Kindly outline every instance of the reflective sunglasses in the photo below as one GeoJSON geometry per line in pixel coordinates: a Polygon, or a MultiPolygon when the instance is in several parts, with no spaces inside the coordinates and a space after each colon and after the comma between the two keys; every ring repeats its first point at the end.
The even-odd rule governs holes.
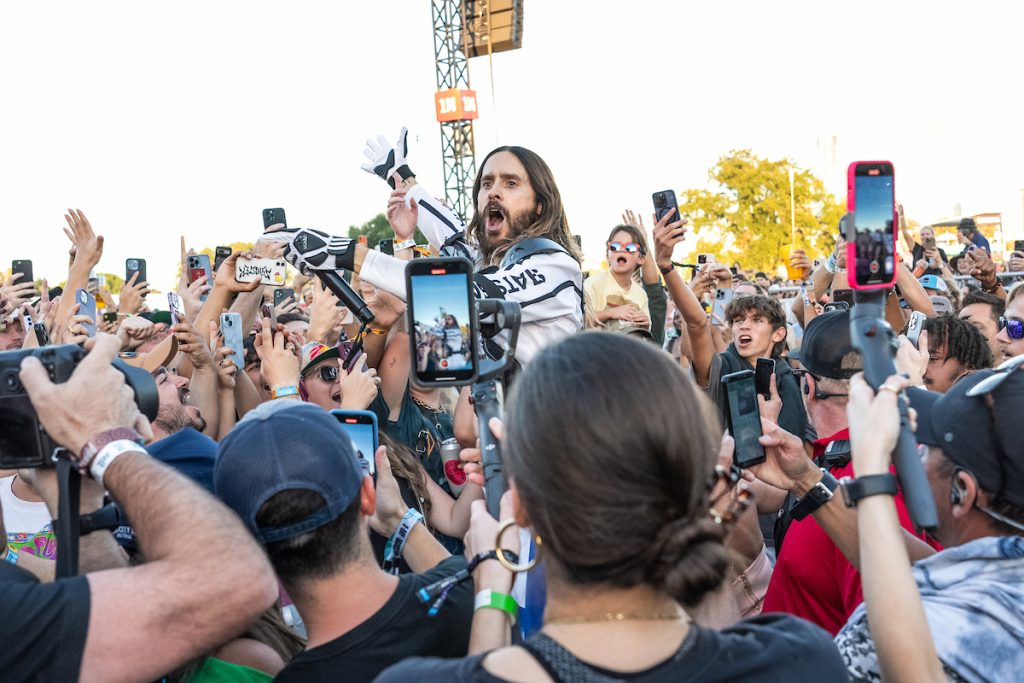
{"type": "Polygon", "coordinates": [[[640,245],[633,243],[628,243],[624,244],[617,241],[609,242],[607,246],[610,251],[614,252],[625,251],[628,253],[638,253],[642,251],[640,245]]]}
{"type": "Polygon", "coordinates": [[[339,373],[339,367],[334,364],[323,364],[316,368],[316,372],[322,381],[329,384],[334,382],[338,379],[339,373]]]}
{"type": "Polygon", "coordinates": [[[1006,329],[1008,337],[1013,340],[1017,340],[1024,339],[1024,322],[1017,320],[1000,317],[999,320],[999,331],[1006,329]]]}

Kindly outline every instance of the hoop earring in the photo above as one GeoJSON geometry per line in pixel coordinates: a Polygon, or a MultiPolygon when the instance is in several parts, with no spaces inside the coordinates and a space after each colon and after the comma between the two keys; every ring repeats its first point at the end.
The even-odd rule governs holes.
{"type": "Polygon", "coordinates": [[[504,554],[504,550],[501,545],[501,540],[505,530],[517,524],[513,518],[500,523],[496,537],[495,548],[496,558],[504,568],[513,573],[519,573],[528,571],[536,565],[540,556],[539,550],[543,542],[538,534],[534,536],[534,542],[538,551],[532,560],[524,564],[516,565],[512,564],[504,554]]]}

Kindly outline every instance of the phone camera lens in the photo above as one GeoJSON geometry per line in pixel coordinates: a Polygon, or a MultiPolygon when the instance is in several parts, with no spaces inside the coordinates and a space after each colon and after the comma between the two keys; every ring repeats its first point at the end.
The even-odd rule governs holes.
{"type": "Polygon", "coordinates": [[[667,203],[664,195],[658,194],[655,198],[655,202],[656,208],[664,208],[667,203]]]}

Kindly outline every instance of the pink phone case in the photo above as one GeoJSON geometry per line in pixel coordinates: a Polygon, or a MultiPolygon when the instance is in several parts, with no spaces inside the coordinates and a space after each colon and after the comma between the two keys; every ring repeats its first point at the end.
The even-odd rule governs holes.
{"type": "MultiPolygon", "coordinates": [[[[869,285],[861,285],[856,282],[855,270],[851,269],[851,265],[856,263],[855,256],[855,243],[849,240],[846,245],[847,253],[847,269],[852,273],[848,279],[851,288],[863,291],[867,291],[890,288],[896,283],[896,270],[899,266],[899,256],[898,251],[894,251],[895,264],[893,278],[888,282],[869,285]]],[[[856,167],[860,165],[866,165],[887,164],[893,167],[893,192],[895,198],[895,174],[894,165],[889,161],[880,160],[876,161],[854,161],[848,167],[847,211],[851,213],[855,211],[856,205],[855,189],[856,185],[855,178],[856,167]]],[[[898,214],[895,200],[893,206],[893,237],[895,243],[898,238],[898,214]]]]}

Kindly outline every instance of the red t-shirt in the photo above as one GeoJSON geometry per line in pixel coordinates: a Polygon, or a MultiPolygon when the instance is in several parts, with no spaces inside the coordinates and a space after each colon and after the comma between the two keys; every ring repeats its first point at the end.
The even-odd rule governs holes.
{"type": "MultiPolygon", "coordinates": [[[[811,515],[803,520],[793,520],[788,529],[768,587],[763,606],[763,612],[786,612],[806,619],[817,624],[834,635],[843,627],[853,611],[863,600],[860,575],[811,515]]],[[[900,492],[894,497],[901,526],[912,533],[914,529],[900,492]]],[[[815,442],[814,456],[819,456],[831,441],[849,439],[849,429],[815,442]]],[[[852,461],[844,466],[831,468],[830,473],[837,479],[854,475],[852,461]]],[[[914,534],[940,551],[941,547],[919,534],[914,534]]]]}

